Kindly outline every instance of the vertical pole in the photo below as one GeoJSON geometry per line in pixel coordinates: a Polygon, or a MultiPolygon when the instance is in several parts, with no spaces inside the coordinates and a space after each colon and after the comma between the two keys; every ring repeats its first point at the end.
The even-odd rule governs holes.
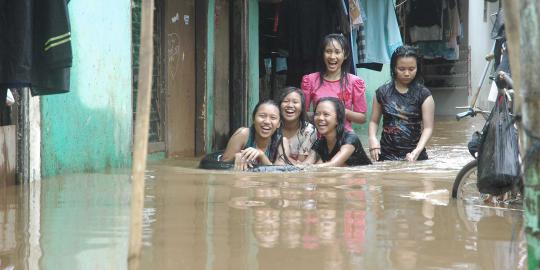
{"type": "Polygon", "coordinates": [[[17,141],[18,145],[17,150],[17,183],[21,184],[29,181],[30,175],[30,119],[29,115],[30,99],[30,89],[26,88],[19,88],[18,91],[19,95],[19,99],[17,102],[18,109],[17,110],[17,141]]]}
{"type": "Polygon", "coordinates": [[[231,9],[241,13],[231,16],[231,60],[230,58],[231,69],[230,102],[231,102],[230,113],[230,129],[231,133],[235,131],[240,127],[248,125],[248,108],[248,76],[247,72],[248,66],[248,55],[249,51],[248,44],[248,18],[247,14],[248,10],[248,0],[232,0],[231,9]]]}
{"type": "MultiPolygon", "coordinates": [[[[528,151],[534,150],[539,141],[532,136],[540,136],[540,114],[536,113],[540,110],[540,76],[538,76],[538,64],[540,61],[540,29],[540,2],[536,1],[515,1],[517,6],[517,11],[507,10],[515,13],[508,17],[518,17],[521,19],[520,26],[520,61],[513,59],[511,68],[513,69],[517,66],[521,66],[520,71],[520,79],[521,95],[523,99],[521,106],[521,111],[523,119],[522,123],[522,127],[532,133],[522,136],[522,148],[528,151]]],[[[528,248],[528,265],[529,269],[537,269],[539,265],[540,255],[540,226],[539,222],[540,212],[540,151],[529,153],[530,161],[525,163],[524,173],[525,195],[524,207],[525,209],[525,224],[527,236],[528,248]]],[[[510,53],[515,48],[510,47],[510,53]]],[[[514,2],[511,0],[505,0],[509,2],[514,2]]]]}
{"type": "Polygon", "coordinates": [[[138,87],[137,108],[135,123],[135,131],[133,157],[132,180],[131,214],[130,237],[128,259],[128,268],[131,270],[139,269],[140,264],[142,241],[142,216],[144,204],[144,175],[146,163],[148,141],[148,137],[150,106],[152,77],[153,55],[153,18],[154,0],[142,0],[141,13],[141,41],[139,58],[140,62],[138,87]]]}
{"type": "Polygon", "coordinates": [[[505,0],[502,2],[505,16],[505,31],[507,39],[508,48],[512,77],[514,84],[514,90],[516,99],[514,101],[514,110],[519,113],[520,109],[520,76],[521,72],[520,59],[520,26],[519,5],[519,1],[505,0]]]}

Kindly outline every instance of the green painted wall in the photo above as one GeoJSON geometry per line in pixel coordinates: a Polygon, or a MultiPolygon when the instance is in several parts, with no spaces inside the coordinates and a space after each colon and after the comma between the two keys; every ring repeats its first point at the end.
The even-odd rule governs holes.
{"type": "Polygon", "coordinates": [[[206,92],[207,97],[206,116],[207,114],[206,131],[206,146],[207,152],[211,152],[213,148],[214,136],[214,112],[216,111],[214,99],[214,91],[215,85],[214,81],[215,63],[215,0],[208,0],[207,33],[207,59],[206,64],[208,72],[206,77],[207,93],[206,92]]]}
{"type": "Polygon", "coordinates": [[[248,81],[249,93],[248,109],[249,119],[249,123],[251,123],[251,113],[259,100],[259,4],[258,0],[249,0],[248,7],[248,43],[249,57],[248,64],[249,66],[248,73],[249,83],[248,81]]]}
{"type": "Polygon", "coordinates": [[[101,171],[110,168],[128,166],[130,162],[132,134],[131,43],[131,1],[117,1],[95,0],[93,1],[70,1],[69,8],[72,34],[73,62],[71,73],[71,93],[43,97],[41,101],[42,157],[42,173],[44,177],[62,173],[84,171],[88,172],[101,171]]]}
{"type": "Polygon", "coordinates": [[[371,118],[372,104],[376,89],[383,84],[390,81],[390,73],[389,64],[384,64],[381,72],[374,71],[366,69],[357,69],[357,75],[365,80],[366,88],[366,99],[368,111],[367,116],[366,123],[361,125],[353,125],[353,128],[360,138],[362,143],[366,146],[368,145],[368,124],[371,118]]]}

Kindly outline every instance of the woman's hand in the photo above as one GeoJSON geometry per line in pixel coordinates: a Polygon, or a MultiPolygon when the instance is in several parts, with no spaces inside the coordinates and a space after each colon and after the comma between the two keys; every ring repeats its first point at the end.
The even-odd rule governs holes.
{"type": "Polygon", "coordinates": [[[415,149],[409,153],[406,154],[405,160],[412,162],[416,161],[421,152],[421,150],[415,149]]]}
{"type": "Polygon", "coordinates": [[[242,158],[242,153],[237,153],[235,154],[234,165],[234,170],[239,171],[245,171],[249,169],[249,164],[246,160],[242,158]]]}
{"type": "Polygon", "coordinates": [[[256,162],[259,157],[259,156],[264,155],[264,152],[255,148],[251,147],[250,147],[243,150],[241,150],[241,157],[247,161],[247,162],[252,163],[256,162]]]}
{"type": "Polygon", "coordinates": [[[381,149],[380,144],[376,138],[370,138],[369,143],[369,152],[371,157],[374,161],[378,161],[381,152],[380,147],[381,149]]]}
{"type": "Polygon", "coordinates": [[[260,155],[264,155],[264,153],[260,150],[250,147],[249,147],[235,154],[235,167],[234,165],[235,170],[241,171],[245,171],[253,167],[253,164],[255,164],[260,155]]]}

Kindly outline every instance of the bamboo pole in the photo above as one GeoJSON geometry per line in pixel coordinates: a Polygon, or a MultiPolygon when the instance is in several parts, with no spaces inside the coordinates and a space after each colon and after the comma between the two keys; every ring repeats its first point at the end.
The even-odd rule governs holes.
{"type": "Polygon", "coordinates": [[[146,164],[150,108],[153,58],[153,26],[154,0],[142,0],[141,13],[141,38],[139,60],[140,61],[139,74],[137,104],[137,109],[135,123],[135,129],[133,157],[132,176],[131,218],[129,250],[128,253],[128,269],[135,270],[139,269],[140,265],[142,242],[142,218],[144,203],[144,175],[146,164]]]}
{"type": "MultiPolygon", "coordinates": [[[[517,58],[514,56],[513,62],[511,68],[513,69],[517,66],[520,70],[520,86],[522,101],[521,107],[522,121],[522,130],[528,130],[528,134],[522,136],[522,149],[529,151],[533,150],[538,140],[532,138],[540,135],[540,101],[540,76],[538,76],[538,66],[540,62],[540,30],[540,19],[539,14],[540,6],[540,2],[536,1],[521,1],[505,0],[513,3],[507,3],[510,8],[510,14],[508,18],[519,18],[520,48],[520,52],[517,58]],[[515,8],[510,7],[515,4],[515,8]]],[[[528,269],[536,269],[539,267],[540,253],[540,151],[534,153],[528,151],[529,160],[525,162],[524,173],[525,194],[524,198],[525,218],[525,225],[527,237],[528,255],[528,269]]],[[[510,47],[510,53],[515,48],[510,47]]]]}
{"type": "Polygon", "coordinates": [[[520,45],[520,24],[519,1],[511,0],[503,0],[503,5],[505,17],[505,32],[507,39],[508,48],[512,78],[514,85],[515,98],[514,103],[514,112],[520,112],[521,106],[520,86],[521,84],[520,80],[521,76],[520,55],[521,50],[520,45]]]}

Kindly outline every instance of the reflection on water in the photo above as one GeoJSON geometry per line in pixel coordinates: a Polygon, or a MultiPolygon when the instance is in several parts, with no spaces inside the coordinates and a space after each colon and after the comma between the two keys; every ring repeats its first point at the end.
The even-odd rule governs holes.
{"type": "MultiPolygon", "coordinates": [[[[147,173],[143,239],[143,269],[391,269],[526,269],[526,247],[522,231],[523,213],[518,209],[470,204],[452,200],[448,191],[458,170],[471,159],[466,149],[467,137],[473,132],[466,122],[439,121],[429,153],[431,160],[416,163],[388,162],[357,168],[335,168],[322,171],[264,174],[205,171],[176,166],[174,160],[153,164],[147,173]]],[[[126,262],[129,225],[129,178],[125,173],[111,174],[73,175],[47,179],[42,182],[0,190],[0,269],[126,269],[126,262]]],[[[183,160],[183,165],[196,163],[183,160]]]]}

